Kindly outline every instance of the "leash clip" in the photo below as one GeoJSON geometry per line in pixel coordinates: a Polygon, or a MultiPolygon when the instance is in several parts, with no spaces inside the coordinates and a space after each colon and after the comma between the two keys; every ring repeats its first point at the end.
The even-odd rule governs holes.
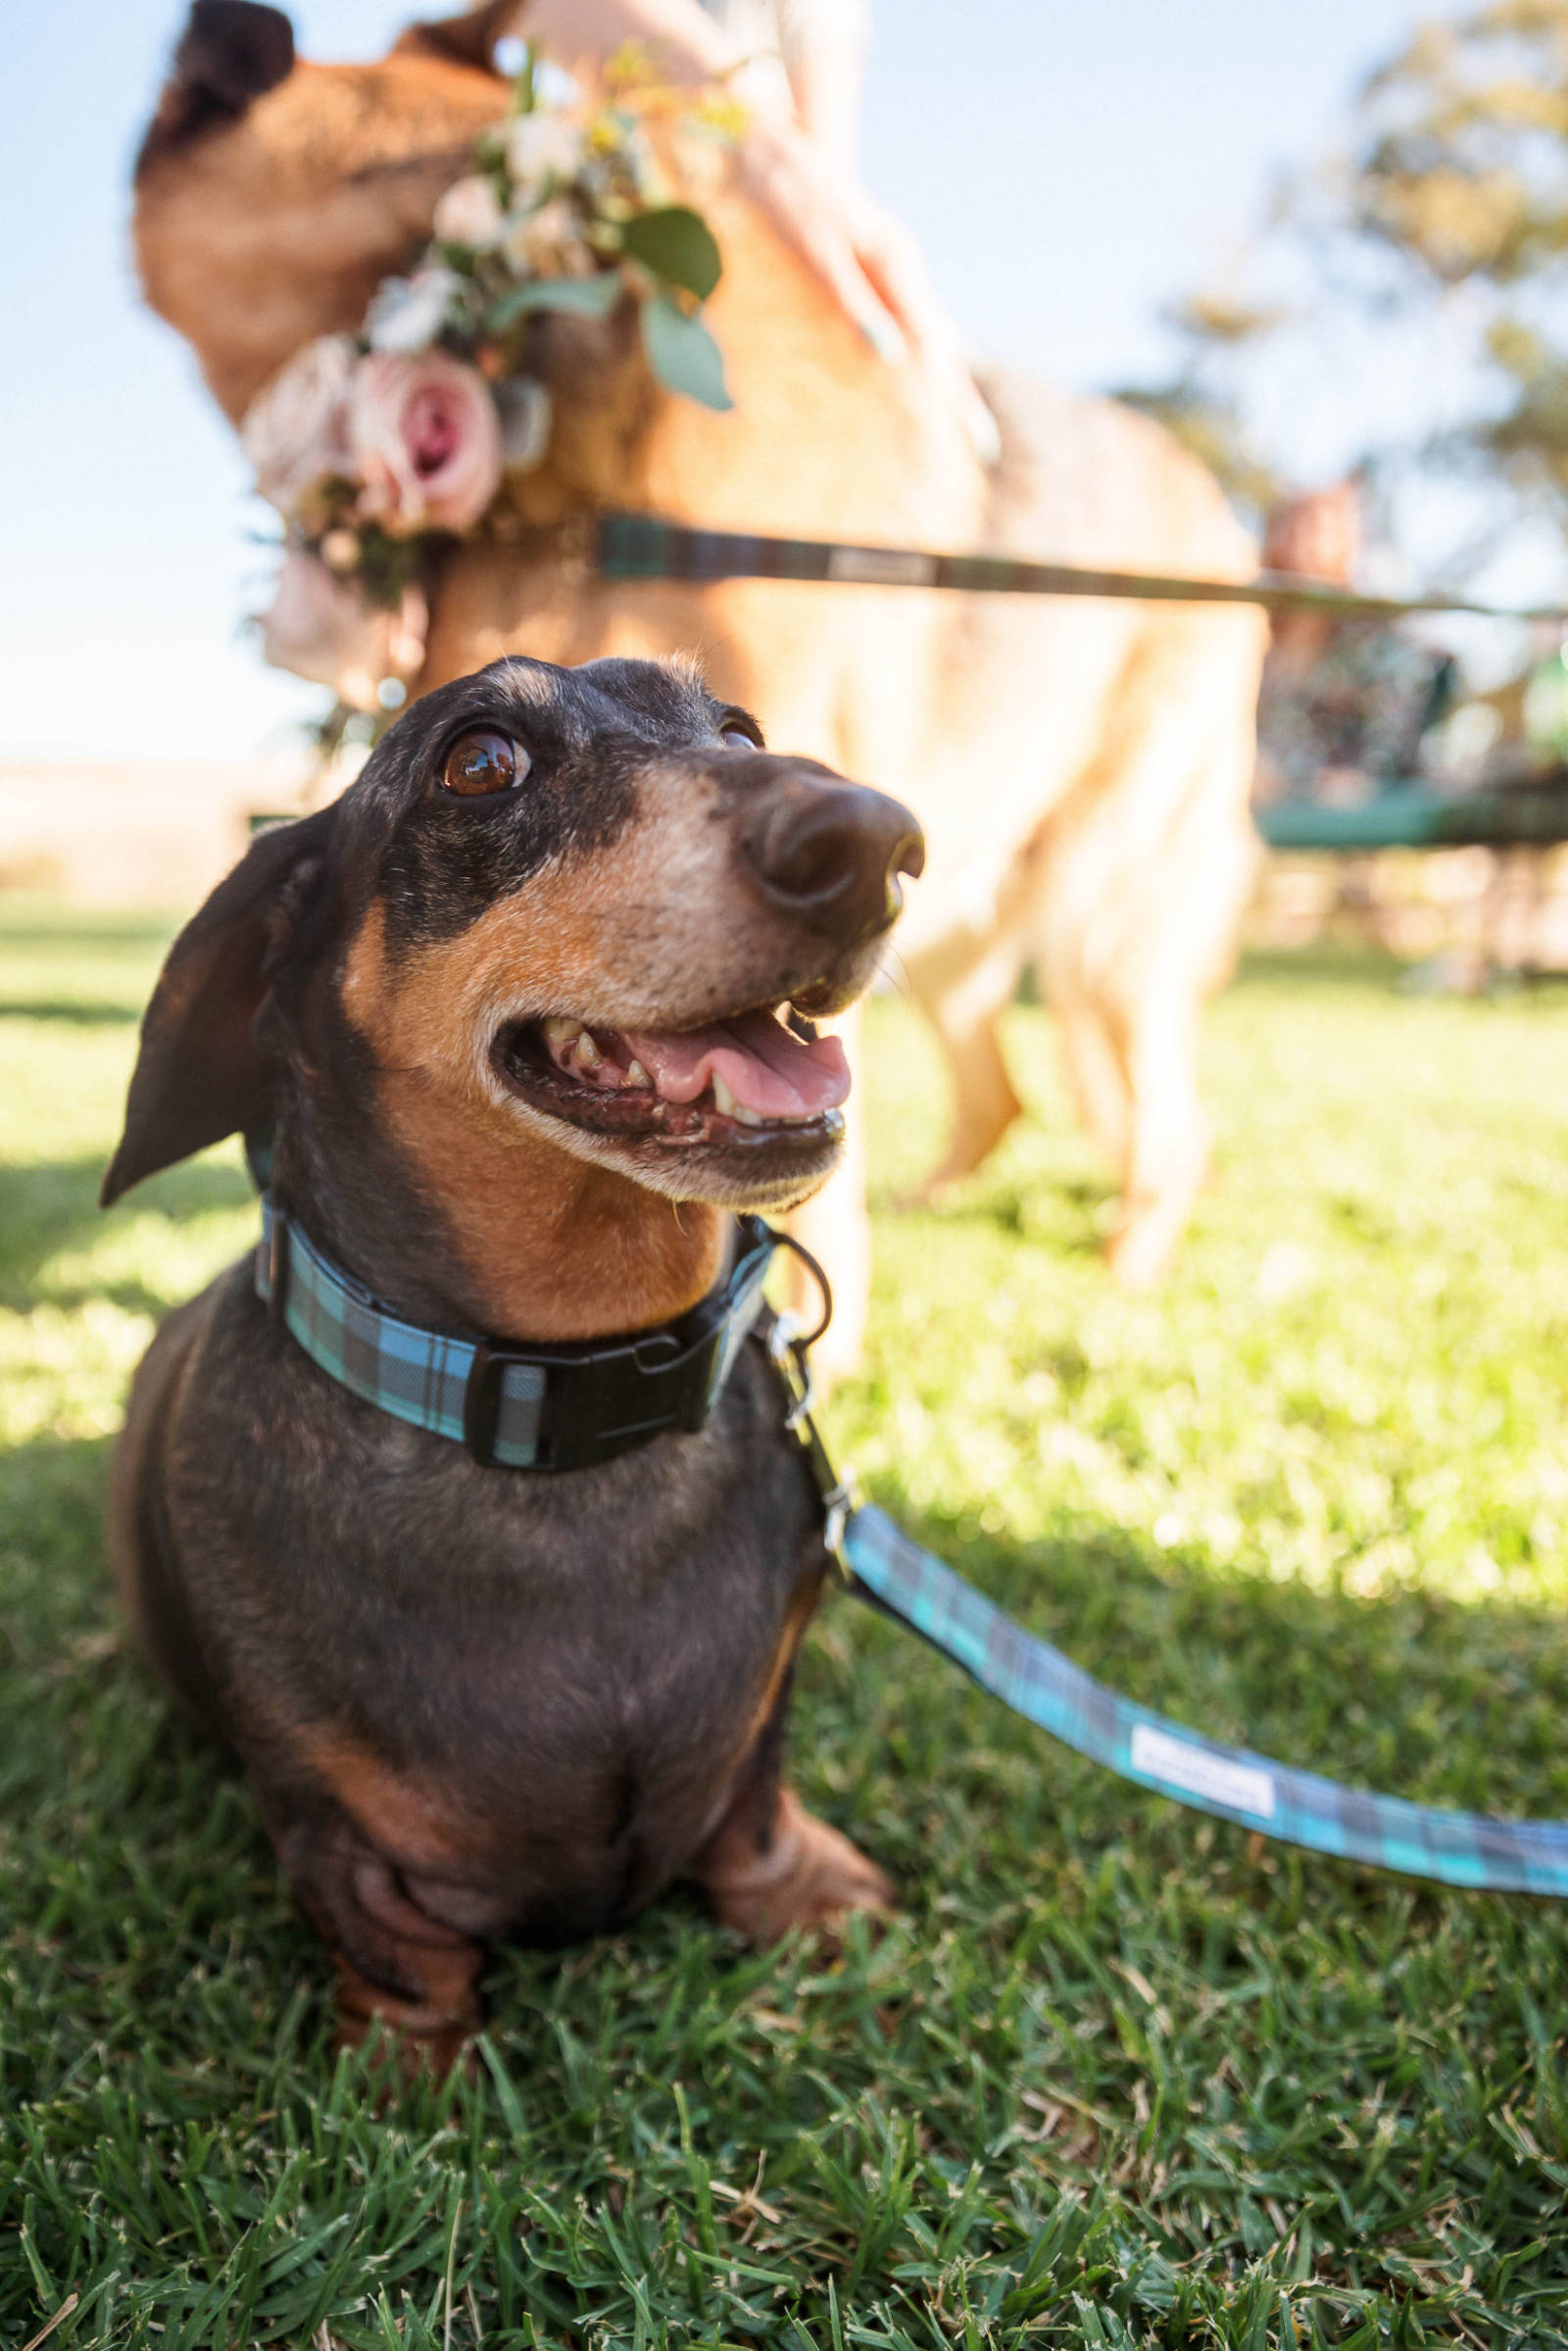
{"type": "Polygon", "coordinates": [[[766,1338],[769,1355],[785,1387],[789,1406],[785,1418],[786,1429],[805,1440],[802,1423],[808,1424],[816,1398],[815,1382],[808,1355],[811,1337],[805,1334],[803,1320],[787,1310],[776,1316],[766,1338]]]}
{"type": "Polygon", "coordinates": [[[862,1495],[853,1471],[846,1471],[836,1486],[822,1496],[824,1511],[822,1538],[824,1546],[846,1580],[851,1578],[851,1570],[845,1552],[845,1536],[850,1518],[861,1505],[862,1495]]]}
{"type": "MultiPolygon", "coordinates": [[[[822,1512],[821,1543],[844,1580],[850,1581],[852,1573],[845,1552],[845,1536],[850,1518],[863,1499],[852,1471],[836,1471],[812,1416],[817,1393],[808,1350],[826,1323],[808,1332],[801,1319],[787,1310],[774,1318],[766,1336],[767,1352],[784,1389],[787,1406],[784,1426],[802,1446],[822,1512]]],[[[826,1290],[826,1281],[808,1255],[806,1261],[826,1290]]]]}

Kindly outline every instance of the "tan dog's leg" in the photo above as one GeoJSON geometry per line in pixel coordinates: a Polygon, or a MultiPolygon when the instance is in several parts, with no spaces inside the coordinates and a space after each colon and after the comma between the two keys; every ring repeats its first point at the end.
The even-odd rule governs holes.
{"type": "Polygon", "coordinates": [[[1121,1218],[1108,1249],[1112,1270],[1129,1287],[1143,1287],[1159,1277],[1189,1218],[1207,1170],[1209,1132],[1198,1090],[1199,1028],[1203,1001],[1228,970],[1255,850],[1246,807],[1255,748],[1250,721],[1239,710],[1235,671],[1256,653],[1250,634],[1238,632],[1232,661],[1213,668],[1206,695],[1194,692],[1193,623],[1166,616],[1152,624],[1122,685],[1114,770],[1092,792],[1082,793],[1056,829],[1032,925],[1048,994],[1061,1020],[1067,1068],[1087,1123],[1113,1157],[1123,1186],[1121,1218]]]}
{"type": "Polygon", "coordinates": [[[1247,811],[1256,745],[1250,718],[1220,698],[1161,857],[1150,870],[1144,945],[1126,1016],[1126,1063],[1132,1098],[1122,1222],[1109,1250],[1117,1278],[1129,1287],[1145,1286],[1161,1275],[1195,1206],[1209,1165],[1210,1127],[1200,1097],[1198,1075],[1200,1018],[1205,1001],[1232,969],[1240,918],[1256,869],[1256,839],[1247,811]]]}
{"type": "Polygon", "coordinates": [[[916,961],[909,969],[910,986],[917,1004],[931,1022],[945,1051],[953,1092],[953,1122],[944,1160],[914,1197],[928,1200],[974,1171],[997,1146],[1021,1109],[1005,1063],[998,1027],[999,1016],[1015,995],[1023,958],[1021,943],[1009,934],[985,941],[983,952],[955,968],[952,959],[916,961]]]}
{"type": "Polygon", "coordinates": [[[1054,1005],[1068,1082],[1082,1122],[1117,1171],[1122,1184],[1126,1184],[1131,1123],[1131,1092],[1113,1011],[1082,994],[1054,1005]]]}
{"type": "Polygon", "coordinates": [[[1199,994],[1191,988],[1142,1006],[1133,1021],[1129,1057],[1131,1092],[1129,1139],[1120,1221],[1108,1249],[1109,1264],[1118,1281],[1130,1290],[1150,1286],[1162,1275],[1197,1202],[1208,1165],[1209,1125],[1199,1095],[1197,1077],[1199,994]]]}
{"type": "MultiPolygon", "coordinates": [[[[786,1219],[789,1228],[821,1263],[832,1288],[834,1314],[828,1331],[812,1351],[812,1367],[819,1387],[825,1394],[840,1379],[854,1375],[861,1362],[872,1277],[872,1238],[866,1200],[866,1162],[862,1027],[858,1009],[836,1025],[854,1075],[843,1159],[824,1188],[786,1219]]],[[[818,1288],[798,1260],[790,1260],[787,1304],[812,1328],[819,1318],[818,1288]]]]}

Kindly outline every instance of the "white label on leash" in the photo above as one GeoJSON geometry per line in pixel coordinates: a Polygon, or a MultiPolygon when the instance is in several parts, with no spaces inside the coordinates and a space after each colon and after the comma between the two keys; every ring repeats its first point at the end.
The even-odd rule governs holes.
{"type": "Polygon", "coordinates": [[[1271,1774],[1247,1765],[1225,1761],[1148,1725],[1138,1723],[1132,1731],[1130,1758],[1133,1769],[1200,1796],[1262,1818],[1272,1819],[1276,1811],[1275,1785],[1271,1774]]]}
{"type": "Polygon", "coordinates": [[[935,575],[935,562],[932,557],[911,551],[866,549],[839,546],[832,550],[828,566],[829,577],[835,581],[850,583],[918,586],[928,584],[935,575]]]}

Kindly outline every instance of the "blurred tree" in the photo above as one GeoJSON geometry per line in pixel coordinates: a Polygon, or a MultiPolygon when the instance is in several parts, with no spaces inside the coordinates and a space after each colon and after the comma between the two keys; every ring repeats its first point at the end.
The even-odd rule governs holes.
{"type": "Polygon", "coordinates": [[[1260,523],[1284,493],[1281,479],[1251,442],[1238,393],[1220,384],[1205,360],[1215,351],[1234,351],[1264,334],[1281,321],[1280,312],[1234,303],[1213,295],[1196,295],[1166,311],[1164,322],[1177,338],[1181,356],[1171,380],[1155,386],[1128,384],[1115,388],[1113,396],[1158,420],[1213,472],[1232,501],[1251,519],[1260,523]]]}
{"type": "MultiPolygon", "coordinates": [[[[1190,297],[1168,316],[1179,349],[1171,379],[1122,394],[1164,419],[1215,468],[1242,505],[1265,505],[1276,485],[1249,436],[1247,385],[1250,359],[1281,326],[1304,331],[1334,306],[1367,316],[1442,317],[1445,379],[1474,385],[1463,421],[1435,435],[1424,418],[1404,444],[1366,448],[1360,457],[1372,494],[1380,495],[1412,465],[1460,466],[1494,484],[1568,508],[1568,0],[1492,0],[1472,14],[1425,23],[1358,90],[1340,154],[1278,191],[1252,262],[1266,280],[1282,269],[1293,294],[1275,306],[1208,293],[1190,297]]],[[[1506,525],[1499,514],[1455,562],[1459,573],[1490,551],[1506,525]]]]}
{"type": "Polygon", "coordinates": [[[1469,292],[1479,351],[1490,363],[1500,401],[1459,437],[1486,454],[1522,489],[1549,488],[1568,503],[1568,0],[1494,0],[1472,16],[1421,25],[1403,50],[1368,79],[1359,97],[1350,153],[1330,221],[1383,253],[1394,267],[1388,290],[1397,301],[1469,292]]]}

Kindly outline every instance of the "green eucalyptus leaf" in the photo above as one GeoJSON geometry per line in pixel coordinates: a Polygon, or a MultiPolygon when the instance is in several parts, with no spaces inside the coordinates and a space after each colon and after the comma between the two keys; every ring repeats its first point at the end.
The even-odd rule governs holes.
{"type": "Polygon", "coordinates": [[[640,323],[645,353],[654,374],[667,388],[720,413],[734,407],[725,382],[722,355],[716,342],[698,318],[686,315],[664,295],[653,295],[643,302],[640,323]]]}
{"type": "Polygon", "coordinates": [[[642,212],[624,223],[623,249],[657,275],[694,295],[700,301],[707,299],[718,282],[723,268],[718,245],[703,218],[689,207],[675,206],[642,212]]]}
{"type": "Polygon", "coordinates": [[[530,311],[558,311],[597,318],[606,318],[614,307],[623,289],[618,272],[610,269],[590,277],[529,280],[499,298],[490,308],[488,323],[492,330],[501,330],[530,311]]]}

